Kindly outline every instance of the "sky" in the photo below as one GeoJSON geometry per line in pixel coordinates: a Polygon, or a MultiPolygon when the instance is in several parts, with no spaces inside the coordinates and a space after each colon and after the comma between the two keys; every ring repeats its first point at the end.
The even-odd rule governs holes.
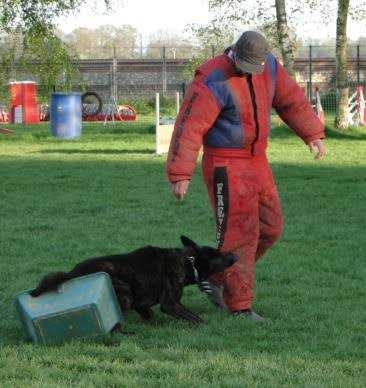
{"type": "Polygon", "coordinates": [[[120,2],[126,4],[122,7],[118,7],[119,0],[115,0],[113,3],[114,12],[106,14],[103,11],[102,1],[89,0],[87,6],[83,6],[79,13],[60,19],[58,25],[60,29],[67,33],[80,26],[84,27],[93,28],[105,24],[120,25],[127,24],[135,26],[144,39],[148,38],[150,34],[160,30],[167,30],[176,33],[181,33],[188,23],[200,23],[204,24],[209,21],[208,0],[125,0],[120,2]],[[92,9],[97,3],[97,12],[92,9]]]}
{"type": "MultiPolygon", "coordinates": [[[[210,15],[208,7],[208,0],[114,0],[113,5],[114,11],[106,15],[102,0],[87,0],[86,5],[81,8],[80,12],[58,19],[58,27],[62,30],[67,33],[78,27],[95,28],[104,24],[120,25],[129,24],[137,28],[144,42],[147,42],[149,35],[159,30],[169,31],[173,33],[182,33],[187,24],[191,23],[206,24],[210,19],[210,15]]],[[[317,20],[312,17],[305,18],[305,23],[301,20],[296,34],[303,39],[325,39],[335,37],[335,17],[329,26],[324,26],[321,20],[317,20]]],[[[365,25],[349,22],[348,27],[348,35],[350,39],[355,40],[362,35],[366,36],[366,30],[365,25]]]]}

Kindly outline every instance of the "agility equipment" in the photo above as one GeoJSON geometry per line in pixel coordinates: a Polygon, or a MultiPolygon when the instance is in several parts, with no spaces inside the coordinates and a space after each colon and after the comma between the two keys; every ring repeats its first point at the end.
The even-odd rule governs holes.
{"type": "Polygon", "coordinates": [[[348,108],[347,113],[348,125],[358,125],[358,108],[357,95],[357,91],[351,95],[348,100],[348,108]]]}
{"type": "Polygon", "coordinates": [[[80,93],[53,93],[51,97],[50,121],[51,131],[53,135],[59,138],[70,139],[78,137],[81,135],[82,127],[82,120],[81,97],[80,93]]]}
{"type": "Polygon", "coordinates": [[[10,82],[9,86],[11,98],[10,101],[10,121],[13,123],[18,123],[29,124],[38,123],[40,119],[39,111],[39,107],[37,99],[36,84],[34,81],[26,81],[18,82],[10,82]]]}
{"type": "Polygon", "coordinates": [[[362,86],[358,86],[357,89],[357,96],[358,110],[357,108],[358,116],[359,116],[358,119],[359,125],[363,126],[366,125],[366,104],[364,96],[363,88],[362,86]]]}
{"type": "MultiPolygon", "coordinates": [[[[82,111],[82,120],[90,122],[99,121],[103,122],[110,121],[135,121],[137,118],[137,112],[131,105],[124,104],[117,105],[115,102],[104,104],[102,98],[98,93],[92,92],[87,92],[81,95],[82,111]]],[[[40,121],[48,121],[50,118],[50,108],[48,104],[42,104],[40,107],[40,121]]],[[[1,120],[1,113],[0,115],[0,122],[1,120]]]]}
{"type": "Polygon", "coordinates": [[[349,97],[348,104],[348,125],[361,126],[366,125],[366,105],[362,86],[358,86],[353,94],[349,97]]]}
{"type": "Polygon", "coordinates": [[[81,95],[82,109],[83,119],[86,117],[98,115],[101,111],[103,105],[102,100],[98,93],[94,92],[86,92],[81,95]]]}
{"type": "Polygon", "coordinates": [[[7,109],[5,108],[7,107],[1,106],[0,109],[0,122],[5,123],[9,121],[9,114],[7,109]]]}
{"type": "Polygon", "coordinates": [[[41,104],[40,107],[40,121],[49,121],[50,119],[50,109],[49,104],[41,104]]]}
{"type": "MultiPolygon", "coordinates": [[[[156,92],[155,107],[155,122],[156,144],[156,152],[158,155],[167,153],[169,149],[169,145],[171,140],[174,129],[175,121],[175,117],[160,117],[160,94],[156,92]]],[[[175,100],[176,106],[176,114],[178,115],[180,107],[180,93],[176,92],[175,100]]]]}
{"type": "Polygon", "coordinates": [[[14,132],[12,130],[7,128],[2,128],[1,126],[0,131],[1,133],[6,134],[10,134],[14,132]]]}
{"type": "Polygon", "coordinates": [[[63,283],[58,287],[57,291],[47,292],[38,297],[33,298],[28,291],[18,294],[14,299],[15,306],[21,320],[27,339],[37,344],[59,343],[73,338],[92,337],[103,335],[109,332],[118,324],[122,322],[123,317],[109,274],[102,272],[76,278],[63,283]]]}
{"type": "Polygon", "coordinates": [[[87,115],[83,114],[83,120],[88,122],[97,121],[135,121],[137,118],[137,112],[132,106],[124,104],[122,105],[116,105],[107,103],[109,104],[103,104],[101,112],[96,115],[87,115]]]}
{"type": "Polygon", "coordinates": [[[321,102],[320,94],[319,89],[320,88],[316,87],[315,92],[315,105],[313,106],[316,113],[318,117],[322,123],[323,125],[325,122],[325,116],[323,108],[321,102]]]}

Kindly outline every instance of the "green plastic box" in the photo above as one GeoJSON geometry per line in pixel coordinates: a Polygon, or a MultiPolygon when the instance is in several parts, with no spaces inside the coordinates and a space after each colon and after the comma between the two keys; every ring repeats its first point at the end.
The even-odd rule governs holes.
{"type": "Polygon", "coordinates": [[[102,272],[92,274],[70,280],[60,285],[57,291],[47,292],[36,298],[31,297],[28,290],[15,296],[14,302],[28,339],[37,344],[44,344],[59,343],[74,338],[94,337],[106,334],[118,323],[122,323],[123,317],[109,274],[102,272]]]}

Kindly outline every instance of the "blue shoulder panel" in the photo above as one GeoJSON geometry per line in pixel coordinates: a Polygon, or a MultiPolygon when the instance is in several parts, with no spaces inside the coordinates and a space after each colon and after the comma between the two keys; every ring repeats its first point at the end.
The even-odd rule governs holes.
{"type": "Polygon", "coordinates": [[[266,58],[269,67],[271,78],[272,84],[272,88],[274,94],[275,87],[276,85],[277,71],[277,61],[275,57],[272,53],[269,53],[267,56],[267,60],[266,58]]]}
{"type": "Polygon", "coordinates": [[[215,69],[206,77],[205,84],[211,91],[216,98],[221,107],[221,111],[219,116],[205,137],[205,144],[212,147],[241,147],[243,144],[243,129],[240,120],[240,106],[235,100],[227,80],[227,76],[223,70],[219,69],[215,69]]]}
{"type": "Polygon", "coordinates": [[[222,108],[226,105],[228,100],[230,96],[230,92],[228,86],[226,82],[227,78],[225,72],[220,69],[214,69],[207,77],[205,80],[205,85],[209,88],[216,98],[222,108]]]}

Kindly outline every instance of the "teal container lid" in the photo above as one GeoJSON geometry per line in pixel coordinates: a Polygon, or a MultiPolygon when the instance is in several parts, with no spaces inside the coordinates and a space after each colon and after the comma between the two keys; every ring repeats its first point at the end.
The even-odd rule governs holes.
{"type": "Polygon", "coordinates": [[[123,318],[119,303],[109,275],[103,271],[69,280],[59,285],[56,291],[47,292],[34,299],[27,290],[15,296],[14,303],[27,338],[36,343],[58,343],[74,338],[92,337],[107,334],[117,323],[121,323],[123,318]]]}

